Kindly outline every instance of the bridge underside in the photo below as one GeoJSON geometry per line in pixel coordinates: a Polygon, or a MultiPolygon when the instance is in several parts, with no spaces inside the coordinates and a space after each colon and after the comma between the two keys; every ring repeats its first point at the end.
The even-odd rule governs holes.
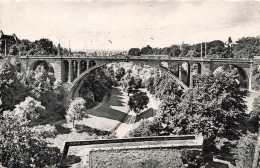
{"type": "Polygon", "coordinates": [[[199,59],[179,59],[175,60],[167,59],[143,59],[138,57],[138,59],[133,59],[122,57],[119,58],[115,57],[103,59],[98,57],[92,58],[81,58],[71,57],[57,58],[53,57],[47,58],[41,58],[35,57],[33,58],[25,58],[20,60],[24,63],[25,68],[35,69],[39,65],[41,64],[45,66],[48,65],[50,70],[51,68],[54,72],[53,73],[56,79],[62,81],[60,82],[68,84],[71,95],[71,99],[75,93],[75,92],[80,85],[80,83],[84,77],[86,75],[93,70],[101,67],[110,63],[129,62],[133,62],[133,64],[141,66],[147,65],[154,68],[157,73],[158,69],[159,69],[168,73],[169,76],[175,79],[175,81],[185,89],[189,87],[193,87],[194,83],[193,76],[196,74],[208,74],[213,72],[220,67],[227,65],[232,65],[239,70],[240,82],[245,87],[251,89],[251,81],[252,63],[248,62],[242,63],[238,62],[211,60],[206,61],[199,59]]]}

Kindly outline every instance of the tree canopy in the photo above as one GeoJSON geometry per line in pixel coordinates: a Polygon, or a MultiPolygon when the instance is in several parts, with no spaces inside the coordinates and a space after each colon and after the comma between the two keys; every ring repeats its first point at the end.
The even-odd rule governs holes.
{"type": "Polygon", "coordinates": [[[142,91],[135,93],[129,98],[128,104],[131,110],[132,110],[136,113],[139,114],[141,110],[142,110],[147,107],[147,105],[149,101],[149,99],[146,93],[147,92],[140,92],[142,91]]]}

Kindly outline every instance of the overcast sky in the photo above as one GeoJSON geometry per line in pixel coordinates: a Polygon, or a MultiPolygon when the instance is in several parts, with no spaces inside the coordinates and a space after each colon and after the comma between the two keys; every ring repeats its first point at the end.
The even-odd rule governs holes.
{"type": "Polygon", "coordinates": [[[209,41],[218,39],[224,41],[230,36],[234,41],[245,36],[256,36],[260,35],[260,2],[234,1],[230,2],[224,1],[174,2],[130,2],[126,3],[118,2],[69,2],[49,3],[37,2],[33,3],[25,2],[10,3],[1,1],[0,4],[0,29],[6,34],[11,34],[15,33],[20,39],[27,39],[34,41],[44,37],[51,39],[56,45],[60,39],[62,47],[68,47],[70,42],[72,50],[98,49],[105,50],[112,50],[117,49],[121,50],[136,47],[140,48],[150,44],[153,47],[166,47],[175,44],[180,44],[183,42],[193,44],[202,41],[209,41]]]}

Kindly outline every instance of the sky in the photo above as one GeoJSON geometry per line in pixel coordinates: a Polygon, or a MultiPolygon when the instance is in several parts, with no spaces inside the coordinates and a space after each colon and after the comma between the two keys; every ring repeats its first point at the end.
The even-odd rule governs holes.
{"type": "Polygon", "coordinates": [[[56,45],[60,42],[63,47],[71,47],[72,51],[79,50],[127,50],[134,47],[141,48],[148,45],[152,47],[167,47],[173,44],[189,43],[190,44],[199,43],[203,41],[221,40],[225,42],[230,37],[235,41],[239,38],[247,36],[251,36],[255,37],[260,35],[260,1],[191,1],[187,2],[181,1],[133,1],[123,2],[115,1],[89,2],[69,1],[51,2],[14,1],[0,1],[0,29],[7,35],[15,33],[19,39],[28,39],[32,42],[41,38],[47,38],[53,41],[56,45]]]}

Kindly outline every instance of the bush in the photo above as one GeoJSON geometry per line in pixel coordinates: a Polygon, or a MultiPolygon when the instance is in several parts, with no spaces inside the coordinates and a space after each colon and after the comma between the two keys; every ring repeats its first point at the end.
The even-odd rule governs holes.
{"type": "Polygon", "coordinates": [[[55,127],[56,126],[52,126],[49,124],[45,125],[41,125],[33,127],[32,131],[40,135],[44,138],[48,138],[55,137],[58,133],[58,132],[55,127]]]}
{"type": "Polygon", "coordinates": [[[240,168],[251,167],[253,163],[255,148],[256,143],[257,145],[257,134],[249,134],[249,135],[241,137],[238,142],[237,145],[237,147],[233,150],[233,154],[235,155],[236,160],[236,164],[237,168],[240,168]]]}
{"type": "Polygon", "coordinates": [[[59,134],[68,134],[72,131],[71,130],[70,128],[63,127],[65,126],[60,125],[56,124],[58,125],[54,125],[56,129],[59,134]]]}
{"type": "Polygon", "coordinates": [[[129,132],[128,136],[131,137],[136,137],[153,136],[158,135],[158,127],[157,123],[153,122],[155,121],[151,121],[147,119],[145,120],[141,120],[137,128],[134,129],[129,132]]]}
{"type": "Polygon", "coordinates": [[[108,131],[104,131],[94,128],[84,125],[80,125],[76,124],[75,127],[78,133],[86,132],[87,133],[90,135],[94,135],[92,134],[99,136],[103,136],[108,135],[111,133],[108,131]]]}

